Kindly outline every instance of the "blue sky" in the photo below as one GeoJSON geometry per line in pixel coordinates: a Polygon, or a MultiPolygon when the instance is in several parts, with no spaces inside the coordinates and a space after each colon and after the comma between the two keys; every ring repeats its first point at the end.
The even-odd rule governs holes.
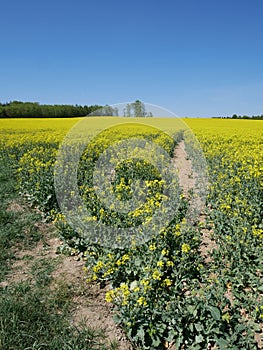
{"type": "Polygon", "coordinates": [[[0,102],[13,100],[32,101],[43,103],[88,104],[113,104],[132,101],[138,99],[167,108],[179,116],[198,117],[221,116],[229,116],[235,113],[252,115],[263,114],[263,0],[257,0],[117,0],[47,0],[43,1],[29,0],[1,0],[0,39],[0,102]]]}

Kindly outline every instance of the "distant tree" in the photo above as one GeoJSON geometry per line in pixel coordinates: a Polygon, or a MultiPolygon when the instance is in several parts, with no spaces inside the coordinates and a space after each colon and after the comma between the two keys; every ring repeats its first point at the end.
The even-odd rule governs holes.
{"type": "Polygon", "coordinates": [[[140,100],[136,100],[133,104],[132,102],[133,113],[134,117],[145,117],[146,115],[145,110],[145,106],[140,100]]]}
{"type": "Polygon", "coordinates": [[[5,117],[5,111],[3,106],[1,103],[0,108],[0,118],[3,117],[5,117]]]}
{"type": "Polygon", "coordinates": [[[124,116],[129,117],[153,117],[153,116],[152,112],[147,113],[146,110],[144,103],[139,100],[137,100],[134,102],[129,104],[128,103],[124,109],[124,113],[123,111],[124,116]]]}
{"type": "Polygon", "coordinates": [[[119,111],[117,107],[116,106],[113,110],[113,115],[115,116],[119,116],[119,111]]]}
{"type": "Polygon", "coordinates": [[[127,117],[131,117],[131,109],[133,107],[129,104],[127,104],[126,107],[126,115],[127,117]]]}
{"type": "MultiPolygon", "coordinates": [[[[116,109],[108,105],[105,106],[98,110],[98,115],[105,116],[111,116],[115,115],[116,111],[116,109]]],[[[96,112],[95,113],[96,115],[96,112]]]]}

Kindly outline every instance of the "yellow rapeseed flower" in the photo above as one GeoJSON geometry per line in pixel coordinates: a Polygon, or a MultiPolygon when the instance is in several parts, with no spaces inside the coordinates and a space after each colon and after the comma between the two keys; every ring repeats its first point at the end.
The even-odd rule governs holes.
{"type": "Polygon", "coordinates": [[[189,253],[189,252],[191,249],[189,245],[190,244],[184,244],[186,243],[182,244],[182,245],[181,249],[182,253],[187,253],[185,254],[189,253]]]}
{"type": "Polygon", "coordinates": [[[152,275],[152,278],[155,280],[161,280],[161,278],[162,274],[157,270],[155,270],[152,275]]]}
{"type": "Polygon", "coordinates": [[[147,304],[145,297],[141,296],[143,297],[138,298],[137,303],[141,306],[146,306],[147,304]]]}

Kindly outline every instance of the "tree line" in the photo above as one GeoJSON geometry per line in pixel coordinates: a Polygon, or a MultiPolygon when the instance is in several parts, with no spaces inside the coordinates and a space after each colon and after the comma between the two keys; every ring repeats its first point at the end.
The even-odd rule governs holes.
{"type": "Polygon", "coordinates": [[[250,119],[259,120],[263,120],[263,115],[254,116],[250,116],[244,115],[243,116],[234,114],[232,117],[232,119],[250,119]]]}
{"type": "Polygon", "coordinates": [[[220,119],[239,119],[256,120],[263,120],[263,115],[252,116],[242,115],[244,116],[234,114],[234,115],[231,116],[233,117],[226,116],[228,117],[213,117],[211,118],[220,119]]]}
{"type": "Polygon", "coordinates": [[[0,103],[0,118],[29,118],[38,117],[49,118],[77,117],[83,117],[95,112],[95,111],[104,107],[97,105],[86,106],[74,105],[56,105],[40,104],[37,102],[29,102],[13,101],[8,103],[0,103]]]}
{"type": "MultiPolygon", "coordinates": [[[[74,117],[97,116],[119,116],[119,112],[118,108],[107,105],[103,106],[97,105],[85,106],[77,105],[57,105],[41,104],[37,102],[30,102],[12,101],[7,103],[0,103],[0,118],[35,118],[39,117],[48,118],[59,118],[74,117]]],[[[144,103],[137,99],[135,102],[127,104],[123,110],[120,114],[126,117],[153,117],[151,112],[147,113],[144,103]]]]}

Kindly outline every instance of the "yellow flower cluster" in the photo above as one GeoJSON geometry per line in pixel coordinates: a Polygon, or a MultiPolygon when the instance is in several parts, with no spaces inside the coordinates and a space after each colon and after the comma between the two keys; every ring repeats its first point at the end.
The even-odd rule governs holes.
{"type": "Polygon", "coordinates": [[[128,261],[130,260],[130,258],[128,254],[124,254],[120,259],[118,259],[116,263],[118,266],[123,265],[128,261]]]}
{"type": "Polygon", "coordinates": [[[182,244],[181,250],[183,254],[184,252],[185,254],[189,253],[190,249],[191,251],[191,246],[190,248],[189,244],[184,244],[186,243],[182,244]]]}
{"type": "Polygon", "coordinates": [[[123,283],[120,286],[120,287],[113,289],[107,292],[106,291],[105,300],[108,302],[112,302],[114,301],[121,304],[123,306],[127,305],[128,303],[129,298],[130,294],[131,293],[127,284],[123,283]]]}

